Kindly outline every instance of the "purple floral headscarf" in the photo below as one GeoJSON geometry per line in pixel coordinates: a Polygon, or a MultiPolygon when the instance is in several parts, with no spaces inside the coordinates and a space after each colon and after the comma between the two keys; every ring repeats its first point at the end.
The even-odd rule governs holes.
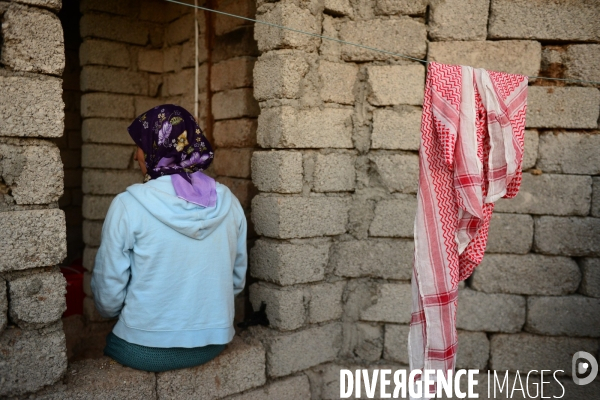
{"type": "Polygon", "coordinates": [[[212,206],[216,197],[214,180],[201,173],[210,165],[214,156],[211,146],[192,115],[182,107],[170,104],[165,104],[153,108],[137,117],[128,128],[128,132],[138,147],[143,150],[147,172],[145,181],[170,174],[177,196],[203,206],[212,206]]]}
{"type": "Polygon", "coordinates": [[[213,152],[210,144],[205,137],[192,115],[182,107],[170,104],[165,104],[153,108],[142,114],[128,127],[128,131],[133,140],[144,151],[147,174],[152,179],[165,175],[179,175],[187,181],[191,183],[190,173],[205,170],[213,160],[213,152]]]}

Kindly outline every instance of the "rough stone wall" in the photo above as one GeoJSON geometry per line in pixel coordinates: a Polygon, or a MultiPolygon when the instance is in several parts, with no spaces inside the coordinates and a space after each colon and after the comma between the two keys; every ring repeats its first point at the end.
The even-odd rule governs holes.
{"type": "Polygon", "coordinates": [[[34,391],[58,381],[67,369],[65,339],[60,318],[65,308],[65,280],[56,265],[62,262],[66,255],[65,213],[57,207],[59,199],[63,194],[63,167],[59,149],[52,140],[63,135],[64,118],[61,77],[65,64],[65,54],[61,24],[56,14],[61,6],[60,1],[0,1],[1,35],[0,70],[0,161],[0,276],[0,397],[34,391]]]}
{"type": "MultiPolygon", "coordinates": [[[[261,108],[256,139],[262,150],[252,156],[252,179],[260,192],[252,202],[252,218],[259,237],[251,253],[250,274],[259,281],[250,286],[250,298],[255,310],[265,301],[271,328],[254,330],[265,346],[269,380],[300,372],[310,377],[312,399],[339,399],[339,368],[353,366],[402,368],[408,364],[407,337],[411,306],[412,237],[416,202],[420,118],[426,69],[421,63],[257,24],[256,36],[261,54],[254,68],[254,94],[261,108]]],[[[597,86],[532,80],[529,91],[523,184],[516,199],[498,201],[491,225],[487,253],[482,264],[460,290],[457,323],[459,331],[458,367],[501,370],[560,369],[571,375],[571,355],[579,349],[598,355],[600,331],[600,212],[600,136],[598,132],[600,93],[597,86]]],[[[326,0],[320,1],[283,0],[276,2],[258,1],[257,18],[263,20],[419,58],[522,74],[598,80],[600,3],[593,1],[567,2],[531,2],[523,0],[398,1],[326,0]]],[[[598,394],[600,383],[578,388],[566,375],[563,382],[570,397],[598,394]]]]}

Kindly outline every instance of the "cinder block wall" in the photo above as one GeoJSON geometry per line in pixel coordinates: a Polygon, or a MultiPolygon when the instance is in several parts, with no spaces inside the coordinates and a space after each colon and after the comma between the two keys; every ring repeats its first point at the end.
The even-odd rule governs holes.
{"type": "Polygon", "coordinates": [[[66,257],[65,213],[58,208],[58,200],[63,194],[63,167],[59,149],[53,140],[62,137],[65,117],[61,76],[65,65],[65,51],[61,24],[56,14],[60,8],[60,0],[0,2],[1,35],[0,82],[0,214],[0,329],[0,398],[34,391],[57,381],[67,369],[65,339],[60,318],[65,308],[65,280],[56,266],[66,257]]]}
{"type": "MultiPolygon", "coordinates": [[[[252,179],[260,192],[252,202],[252,216],[259,238],[252,250],[250,272],[257,281],[250,288],[250,298],[255,309],[264,301],[271,327],[254,330],[265,346],[268,379],[306,373],[313,399],[339,399],[339,368],[351,366],[407,366],[407,337],[411,306],[412,239],[417,187],[419,132],[426,69],[421,63],[257,24],[256,36],[261,54],[254,68],[254,94],[260,105],[257,140],[262,150],[252,154],[252,179]]],[[[562,369],[571,375],[571,356],[580,349],[598,355],[600,331],[600,182],[599,89],[590,85],[531,80],[529,92],[523,183],[516,199],[499,201],[491,225],[486,257],[471,279],[461,286],[457,323],[459,330],[458,368],[510,370],[562,369]]],[[[258,1],[258,19],[419,58],[516,73],[600,81],[600,37],[596,29],[600,3],[593,1],[555,3],[507,0],[414,1],[410,2],[329,0],[308,2],[285,0],[276,2],[258,1]]],[[[570,396],[589,396],[600,391],[600,383],[578,388],[567,376],[563,381],[570,396]]]]}

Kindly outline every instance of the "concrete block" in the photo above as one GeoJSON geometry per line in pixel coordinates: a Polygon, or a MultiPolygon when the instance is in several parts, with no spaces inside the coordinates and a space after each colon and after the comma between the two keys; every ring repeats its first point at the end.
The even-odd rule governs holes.
{"type": "Polygon", "coordinates": [[[417,192],[419,176],[419,159],[417,155],[408,153],[402,154],[376,153],[371,155],[368,158],[375,164],[375,168],[383,184],[390,192],[413,193],[417,192]]]}
{"type": "Polygon", "coordinates": [[[580,293],[587,296],[593,297],[600,298],[600,258],[583,258],[580,262],[581,271],[582,275],[581,285],[579,289],[580,293]]]}
{"type": "Polygon", "coordinates": [[[321,283],[307,288],[308,296],[308,323],[319,323],[338,319],[342,317],[342,296],[345,286],[345,280],[333,283],[321,283]]]}
{"type": "Polygon", "coordinates": [[[600,217],[600,176],[593,176],[592,179],[592,206],[590,211],[590,215],[594,217],[600,217]]]}
{"type": "Polygon", "coordinates": [[[303,326],[306,321],[306,310],[304,304],[304,292],[302,288],[292,287],[280,287],[267,283],[259,282],[249,286],[250,301],[254,310],[259,310],[263,301],[266,305],[266,312],[270,327],[281,331],[294,330],[303,326]]]}
{"type": "Polygon", "coordinates": [[[376,362],[380,360],[382,356],[384,341],[384,337],[383,326],[378,324],[354,322],[353,323],[344,325],[344,349],[349,348],[349,353],[345,356],[342,352],[342,357],[347,358],[353,358],[361,362],[376,362]]]}
{"type": "Polygon", "coordinates": [[[425,67],[419,64],[412,64],[410,65],[372,66],[367,67],[367,77],[370,93],[367,100],[372,104],[378,106],[404,104],[415,105],[422,105],[423,99],[425,76],[425,67]]]}
{"type": "Polygon", "coordinates": [[[600,147],[600,135],[583,132],[545,132],[540,135],[539,156],[538,168],[545,172],[551,172],[569,174],[596,175],[600,174],[600,153],[597,151],[600,147]]]}
{"type": "Polygon", "coordinates": [[[252,219],[255,225],[256,232],[261,235],[279,238],[294,238],[337,235],[344,233],[348,219],[348,212],[350,205],[348,198],[340,197],[290,197],[257,195],[252,202],[252,219]]]}
{"type": "Polygon", "coordinates": [[[408,238],[413,237],[414,225],[414,219],[416,214],[417,200],[415,196],[409,195],[402,195],[392,199],[379,201],[376,206],[375,211],[375,216],[369,228],[369,233],[372,236],[389,237],[404,237],[408,238]]]}
{"type": "Polygon", "coordinates": [[[85,219],[92,220],[103,220],[105,217],[109,207],[113,200],[115,196],[104,196],[84,195],[83,200],[82,210],[82,214],[85,219]]]}
{"type": "Polygon", "coordinates": [[[129,186],[136,183],[140,183],[143,179],[142,175],[139,171],[133,170],[84,170],[82,182],[82,189],[84,194],[111,195],[117,194],[122,192],[129,186]]]}
{"type": "Polygon", "coordinates": [[[3,278],[0,282],[0,334],[3,332],[7,325],[8,321],[8,306],[7,289],[6,282],[3,278]]]}
{"type": "MultiPolygon", "coordinates": [[[[340,60],[341,56],[341,43],[334,41],[327,40],[323,40],[319,47],[319,51],[323,59],[334,60],[340,60]]],[[[332,37],[337,37],[338,35],[339,19],[326,14],[323,15],[322,26],[322,35],[332,37]]]]}
{"type": "Polygon", "coordinates": [[[100,358],[81,360],[70,364],[66,373],[64,384],[43,392],[35,397],[41,400],[80,399],[123,398],[139,400],[156,398],[156,378],[154,373],[134,369],[123,366],[106,356],[100,358]]]}
{"type": "Polygon", "coordinates": [[[230,149],[224,148],[215,150],[213,163],[212,164],[214,174],[240,178],[250,178],[251,174],[251,160],[254,149],[250,148],[237,149],[237,148],[230,149]]]}
{"type": "Polygon", "coordinates": [[[12,70],[17,71],[37,72],[60,76],[64,70],[65,62],[64,44],[62,27],[59,18],[50,11],[12,3],[3,15],[2,32],[3,42],[0,56],[2,64],[12,70]]]}
{"type": "MultiPolygon", "coordinates": [[[[176,45],[193,38],[195,34],[194,21],[194,13],[188,13],[171,22],[166,26],[165,33],[165,41],[170,45],[176,45]]],[[[204,13],[199,12],[198,15],[201,20],[199,26],[204,20],[204,13]]],[[[205,32],[202,28],[200,32],[205,32]]]]}
{"type": "Polygon", "coordinates": [[[66,232],[64,212],[58,209],[48,209],[46,210],[36,210],[4,212],[0,221],[0,231],[5,232],[4,239],[0,244],[0,271],[19,270],[59,264],[66,256],[66,232]]]}
{"type": "Polygon", "coordinates": [[[106,118],[126,118],[130,120],[135,118],[134,100],[133,96],[119,94],[99,93],[87,93],[82,95],[81,102],[81,109],[82,117],[87,118],[93,117],[106,118]]]}
{"type": "Polygon", "coordinates": [[[215,93],[212,99],[212,112],[215,119],[227,119],[245,117],[257,117],[260,111],[258,104],[253,96],[253,90],[250,88],[241,88],[215,93]]]}
{"type": "Polygon", "coordinates": [[[310,384],[308,378],[304,375],[299,375],[270,383],[261,388],[257,389],[242,394],[231,396],[228,400],[311,400],[310,384]]]}
{"type": "Polygon", "coordinates": [[[162,50],[152,49],[143,49],[138,52],[137,65],[139,70],[144,71],[158,73],[162,73],[164,64],[164,53],[162,50]]]}
{"type": "Polygon", "coordinates": [[[573,354],[579,351],[584,351],[594,354],[599,350],[597,340],[565,337],[547,337],[521,333],[512,335],[502,334],[491,335],[491,369],[498,371],[509,371],[514,372],[518,371],[545,370],[561,370],[570,375],[573,354]]]}
{"type": "Polygon", "coordinates": [[[283,52],[269,52],[262,55],[258,59],[254,67],[254,97],[259,101],[280,98],[298,98],[301,96],[300,91],[301,83],[309,68],[309,63],[305,60],[303,52],[297,51],[291,52],[287,51],[283,52]]]}
{"type": "MultiPolygon", "coordinates": [[[[164,99],[154,97],[136,96],[134,99],[134,103],[135,115],[138,116],[157,106],[164,104],[164,99]]],[[[172,99],[174,104],[181,105],[183,104],[184,99],[178,98],[172,99]]],[[[199,97],[199,101],[205,102],[205,93],[200,93],[199,97]]],[[[199,117],[202,121],[202,116],[203,108],[199,109],[200,115],[199,117]]],[[[131,122],[131,118],[126,121],[129,125],[131,122]]],[[[128,134],[126,135],[129,137],[129,143],[133,142],[132,141],[128,134]]],[[[193,106],[188,108],[193,110],[193,106]]],[[[124,131],[127,133],[127,130],[124,131]]]]}
{"type": "MultiPolygon", "coordinates": [[[[384,49],[388,51],[422,59],[426,56],[427,34],[425,24],[409,17],[402,17],[398,19],[376,19],[361,21],[350,21],[342,22],[339,31],[339,39],[346,41],[376,48],[384,49]]],[[[347,61],[367,61],[397,59],[397,57],[385,53],[377,52],[350,45],[341,45],[342,58],[347,61]]]]}
{"type": "Polygon", "coordinates": [[[538,157],[539,137],[539,133],[535,130],[525,130],[524,153],[522,163],[522,170],[527,170],[534,167],[536,163],[538,157]]]}
{"type": "Polygon", "coordinates": [[[267,374],[271,377],[276,377],[285,376],[314,366],[322,363],[334,360],[337,356],[341,344],[342,334],[341,326],[338,322],[315,327],[292,333],[273,336],[264,340],[267,350],[267,374]]]}
{"type": "MultiPolygon", "coordinates": [[[[429,36],[435,40],[476,40],[481,41],[486,40],[489,5],[490,0],[462,0],[450,3],[442,0],[437,0],[432,2],[430,6],[429,23],[429,36]]],[[[462,65],[472,65],[468,63],[462,65]]]]}
{"type": "Polygon", "coordinates": [[[459,369],[474,369],[485,370],[487,366],[490,353],[490,342],[484,332],[478,332],[458,331],[458,337],[459,345],[457,353],[456,368],[459,369]]]}
{"type": "Polygon", "coordinates": [[[376,0],[375,11],[376,14],[389,15],[395,14],[418,15],[425,14],[427,6],[427,1],[423,0],[376,0]]]}
{"type": "Polygon", "coordinates": [[[565,218],[547,216],[543,216],[535,221],[534,250],[538,253],[572,256],[600,256],[600,218],[579,218],[575,217],[565,218]]]}
{"type": "Polygon", "coordinates": [[[6,397],[20,395],[36,391],[45,386],[54,384],[62,377],[67,369],[67,361],[65,337],[64,332],[60,328],[47,332],[21,330],[16,328],[6,329],[0,337],[0,348],[3,354],[3,361],[0,365],[0,374],[3,378],[3,382],[0,388],[0,396],[6,397]]]}
{"type": "Polygon", "coordinates": [[[53,143],[40,141],[22,143],[9,141],[0,144],[0,177],[8,193],[4,194],[18,205],[25,204],[48,204],[58,201],[63,193],[63,166],[58,148],[53,143]],[[24,146],[20,144],[33,144],[24,146]]]}
{"type": "Polygon", "coordinates": [[[592,180],[589,176],[567,175],[549,174],[535,175],[524,172],[519,193],[514,199],[501,199],[497,201],[495,209],[500,212],[531,214],[572,215],[587,215],[590,209],[592,180]]]}
{"type": "Polygon", "coordinates": [[[577,295],[567,296],[529,297],[527,301],[527,322],[524,329],[529,332],[545,335],[558,336],[575,336],[600,337],[600,321],[597,317],[600,313],[600,299],[586,297],[577,295]]]}
{"type": "Polygon", "coordinates": [[[336,63],[325,61],[320,61],[318,71],[320,79],[320,91],[321,99],[325,102],[330,102],[342,104],[354,104],[354,88],[358,72],[358,67],[353,64],[348,64],[336,63]]]}
{"type": "Polygon", "coordinates": [[[8,281],[8,292],[10,297],[9,310],[11,321],[23,329],[40,329],[60,319],[63,313],[66,309],[66,303],[65,299],[66,291],[66,281],[61,272],[55,271],[22,276],[8,281]]]}
{"type": "Polygon", "coordinates": [[[273,282],[285,286],[301,283],[320,281],[324,278],[324,272],[328,261],[330,242],[317,242],[285,243],[261,239],[255,243],[250,252],[250,272],[253,277],[273,282]]]}
{"type": "Polygon", "coordinates": [[[91,39],[86,39],[81,44],[79,50],[79,58],[81,66],[92,65],[99,65],[128,68],[131,64],[129,51],[126,44],[110,41],[91,39]]]}
{"type": "Polygon", "coordinates": [[[83,241],[86,245],[98,247],[101,242],[101,236],[103,221],[96,221],[84,220],[82,229],[83,231],[83,241]]]}
{"type": "Polygon", "coordinates": [[[257,140],[259,145],[264,148],[350,148],[354,146],[352,140],[352,118],[353,110],[336,108],[310,109],[299,113],[294,107],[286,106],[263,109],[258,119],[257,140]],[[327,127],[327,135],[323,134],[323,127],[327,127]]]}
{"type": "Polygon", "coordinates": [[[56,11],[60,10],[62,4],[62,0],[18,0],[19,3],[31,5],[39,7],[51,9],[56,11]]]}
{"type": "MultiPolygon", "coordinates": [[[[600,71],[593,66],[600,64],[600,44],[576,44],[574,45],[569,45],[567,48],[565,64],[566,69],[565,73],[565,77],[573,79],[585,80],[598,82],[600,79],[600,71]]],[[[583,84],[585,87],[591,84],[583,84]]]]}
{"type": "Polygon", "coordinates": [[[256,144],[257,119],[241,118],[242,119],[227,120],[214,122],[213,133],[214,143],[216,147],[254,147],[256,144]]]}
{"type": "Polygon", "coordinates": [[[346,277],[368,277],[388,279],[410,280],[412,272],[414,247],[413,242],[408,240],[399,240],[380,239],[376,240],[357,240],[338,242],[334,243],[330,264],[333,268],[336,275],[346,277]]]}
{"type": "Polygon", "coordinates": [[[385,324],[385,333],[384,340],[383,359],[393,361],[408,365],[409,364],[408,349],[408,337],[410,329],[408,325],[385,324]]]}
{"type": "Polygon", "coordinates": [[[130,19],[120,16],[97,13],[85,13],[80,20],[80,34],[82,38],[93,37],[112,41],[128,43],[138,45],[144,45],[148,44],[149,31],[147,23],[130,19]]]}
{"type": "Polygon", "coordinates": [[[354,14],[352,6],[349,0],[324,0],[324,13],[336,16],[353,16],[354,14]]]}
{"type": "Polygon", "coordinates": [[[315,159],[313,178],[312,182],[314,191],[319,192],[350,191],[354,190],[356,177],[355,168],[356,155],[345,153],[330,153],[328,154],[316,154],[315,159]]]}
{"type": "Polygon", "coordinates": [[[244,210],[249,210],[251,205],[251,201],[253,197],[257,194],[257,189],[249,179],[239,179],[222,176],[217,178],[217,182],[223,184],[229,188],[237,199],[239,200],[241,205],[244,210]]]}
{"type": "MultiPolygon", "coordinates": [[[[163,58],[162,56],[163,64],[162,69],[163,73],[177,71],[185,67],[193,67],[195,62],[195,44],[192,41],[184,43],[183,45],[170,46],[163,50],[163,58]],[[184,55],[182,53],[183,46],[186,46],[186,50],[192,53],[184,55]],[[183,64],[183,57],[190,60],[188,63],[183,64]]],[[[201,44],[206,42],[205,38],[200,37],[199,53],[203,51],[203,47],[201,44]]],[[[202,54],[199,54],[199,64],[206,60],[200,60],[202,54]]]]}
{"type": "Polygon", "coordinates": [[[464,289],[459,291],[457,318],[457,328],[472,331],[499,332],[511,333],[520,331],[525,323],[526,313],[526,301],[524,297],[516,295],[500,294],[488,294],[469,289],[464,289]]]}
{"type": "Polygon", "coordinates": [[[85,246],[83,253],[83,265],[86,270],[90,272],[93,271],[94,264],[96,255],[97,254],[98,248],[95,247],[85,246]]]}
{"type": "MultiPolygon", "coordinates": [[[[285,2],[277,4],[267,9],[260,7],[257,11],[257,18],[263,21],[296,29],[316,34],[320,34],[320,27],[317,18],[309,10],[300,8],[297,5],[285,2]]],[[[256,24],[254,38],[258,43],[258,49],[263,53],[269,50],[285,48],[292,48],[310,50],[315,49],[319,42],[317,38],[262,24],[256,24]]]]}
{"type": "Polygon", "coordinates": [[[254,152],[252,156],[252,177],[254,183],[260,191],[267,192],[290,193],[301,193],[303,184],[303,174],[302,153],[290,151],[266,151],[264,152],[254,152]]]}
{"type": "Polygon", "coordinates": [[[595,88],[567,87],[555,87],[533,86],[528,89],[528,103],[526,121],[527,127],[532,128],[569,128],[576,129],[581,128],[586,129],[595,129],[598,124],[597,122],[600,110],[600,91],[595,88]]]}
{"type": "Polygon", "coordinates": [[[0,98],[0,113],[3,117],[0,121],[0,135],[5,136],[34,137],[59,137],[63,135],[64,125],[64,103],[62,99],[62,80],[57,78],[39,75],[19,76],[1,73],[0,78],[0,88],[5,95],[0,98]]]}
{"type": "MultiPolygon", "coordinates": [[[[166,74],[164,77],[165,87],[163,91],[169,96],[186,95],[193,95],[193,91],[195,76],[195,71],[191,68],[187,68],[174,73],[166,74]]],[[[199,82],[206,82],[208,70],[208,68],[206,64],[199,67],[199,82]]]]}
{"type": "MultiPolygon", "coordinates": [[[[254,18],[256,14],[256,3],[252,1],[229,1],[225,2],[219,3],[218,8],[221,11],[249,18],[254,18]]],[[[250,22],[241,19],[229,17],[230,16],[215,14],[214,30],[216,35],[222,35],[232,31],[240,27],[241,26],[250,24],[250,22]]]]}
{"type": "Polygon", "coordinates": [[[360,312],[360,319],[364,321],[400,323],[409,323],[411,318],[411,287],[409,283],[383,283],[376,286],[376,295],[371,298],[371,304],[369,305],[360,312]]]}
{"type": "MultiPolygon", "coordinates": [[[[508,41],[478,41],[470,42],[466,41],[430,42],[428,58],[433,61],[449,64],[469,65],[473,67],[522,75],[535,76],[539,74],[541,59],[541,43],[534,41],[516,40],[508,41]]],[[[486,3],[489,1],[471,0],[463,0],[472,3],[486,3]]],[[[471,13],[460,12],[467,17],[471,17],[471,13]]],[[[486,21],[484,25],[484,37],[485,33],[486,21]]],[[[455,7],[454,3],[448,7],[455,7]]]]}
{"type": "Polygon", "coordinates": [[[586,0],[580,1],[567,7],[560,3],[546,2],[532,3],[526,0],[493,0],[491,5],[488,34],[488,38],[517,38],[546,40],[595,41],[600,40],[600,32],[594,29],[595,22],[600,14],[600,6],[595,0],[586,0]]]}
{"type": "Polygon", "coordinates": [[[491,218],[486,253],[503,253],[524,254],[528,253],[531,249],[533,241],[534,225],[533,218],[529,215],[494,213],[491,218]]]}
{"type": "Polygon", "coordinates": [[[128,133],[127,128],[130,124],[132,120],[115,119],[87,118],[87,119],[83,120],[81,131],[83,143],[101,143],[124,144],[133,144],[133,141],[128,133]]]}
{"type": "Polygon", "coordinates": [[[83,168],[99,168],[122,169],[127,169],[132,163],[135,148],[133,145],[127,146],[99,144],[84,144],[81,149],[82,151],[81,163],[83,168]]]}
{"type": "Polygon", "coordinates": [[[420,142],[421,108],[409,106],[402,106],[398,109],[375,109],[373,112],[373,128],[371,136],[371,149],[377,149],[402,150],[418,150],[420,142]]]}
{"type": "Polygon", "coordinates": [[[197,367],[170,371],[156,374],[157,392],[158,398],[186,398],[209,399],[220,398],[260,386],[265,384],[265,352],[263,346],[253,339],[235,336],[232,342],[228,344],[226,349],[216,358],[207,363],[197,367]]]}
{"type": "MultiPolygon", "coordinates": [[[[240,56],[251,56],[256,57],[260,55],[257,46],[257,42],[254,38],[254,26],[245,26],[231,32],[216,37],[214,47],[212,48],[211,59],[214,63],[240,56]]],[[[186,47],[184,43],[182,55],[185,55],[186,47]]],[[[209,53],[204,51],[200,54],[207,54],[209,53]]]]}
{"type": "MultiPolygon", "coordinates": [[[[223,61],[212,66],[211,73],[211,89],[214,91],[220,91],[253,86],[253,70],[256,58],[251,57],[241,57],[223,61]]],[[[240,2],[243,4],[251,2],[240,2]]]]}
{"type": "Polygon", "coordinates": [[[474,271],[472,279],[472,287],[476,290],[491,293],[508,293],[532,295],[563,295],[573,293],[578,289],[581,279],[581,272],[575,261],[568,257],[557,257],[534,254],[517,255],[493,254],[488,254],[474,271]]]}

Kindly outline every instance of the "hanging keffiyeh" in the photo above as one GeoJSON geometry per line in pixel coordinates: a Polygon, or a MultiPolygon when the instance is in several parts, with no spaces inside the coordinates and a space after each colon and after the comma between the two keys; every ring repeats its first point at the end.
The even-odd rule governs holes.
{"type": "Polygon", "coordinates": [[[467,279],[483,258],[494,201],[501,197],[510,198],[516,196],[521,180],[521,164],[523,153],[527,87],[527,76],[494,72],[462,66],[452,66],[431,62],[428,69],[421,128],[420,169],[417,213],[415,223],[415,250],[412,286],[413,308],[409,340],[410,369],[454,371],[457,346],[456,316],[459,281],[467,279]]]}

